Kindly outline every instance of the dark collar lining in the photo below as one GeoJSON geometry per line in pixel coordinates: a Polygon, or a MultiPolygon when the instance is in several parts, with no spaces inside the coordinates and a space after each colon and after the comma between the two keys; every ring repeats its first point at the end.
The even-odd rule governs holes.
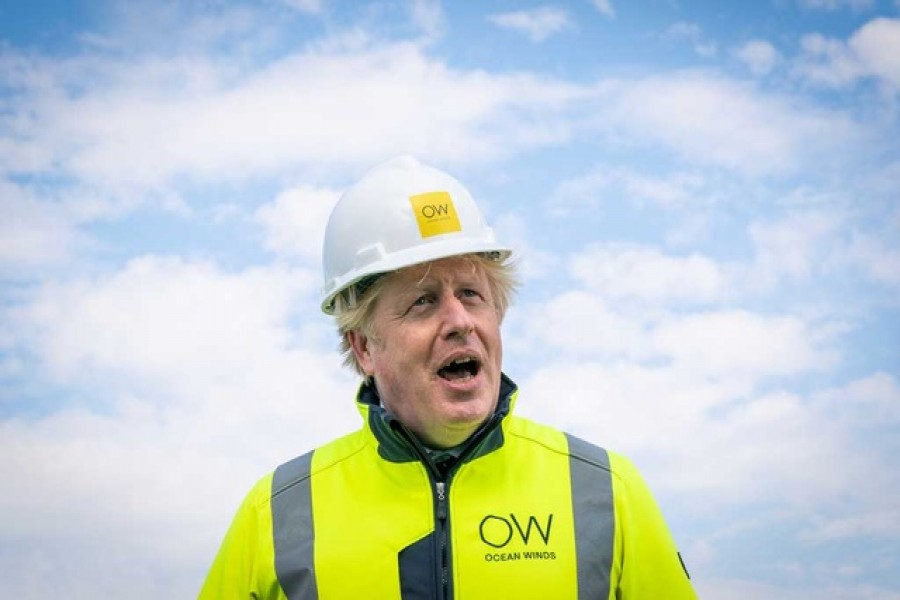
{"type": "MultiPolygon", "coordinates": [[[[391,462],[408,462],[421,460],[438,473],[429,453],[407,428],[382,407],[374,384],[365,382],[360,386],[356,401],[367,407],[369,425],[379,443],[378,451],[382,458],[391,462]]],[[[462,446],[460,457],[466,462],[484,455],[500,447],[503,442],[503,433],[500,424],[510,411],[511,398],[517,387],[515,383],[502,373],[497,407],[494,413],[462,446]]]]}

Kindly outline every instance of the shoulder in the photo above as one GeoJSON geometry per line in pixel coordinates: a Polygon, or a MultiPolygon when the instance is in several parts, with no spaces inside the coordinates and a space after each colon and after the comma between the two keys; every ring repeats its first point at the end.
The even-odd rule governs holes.
{"type": "Polygon", "coordinates": [[[595,469],[608,472],[614,486],[623,489],[636,486],[641,488],[644,484],[639,471],[633,462],[627,457],[617,452],[601,447],[570,434],[566,434],[569,444],[570,455],[574,461],[578,461],[595,469]]]}
{"type": "Polygon", "coordinates": [[[533,421],[527,418],[518,416],[509,416],[504,423],[504,434],[508,437],[508,441],[512,443],[533,445],[548,451],[563,454],[568,454],[568,446],[565,434],[553,427],[533,421]]]}
{"type": "Polygon", "coordinates": [[[296,485],[303,483],[317,474],[329,469],[339,463],[349,459],[358,454],[365,448],[367,441],[364,432],[360,430],[338,438],[302,455],[296,457],[278,466],[269,477],[271,485],[271,495],[275,496],[296,485]]]}
{"type": "Polygon", "coordinates": [[[584,467],[607,472],[614,478],[625,484],[631,481],[640,481],[640,474],[632,461],[623,455],[572,434],[560,430],[554,427],[536,422],[524,417],[512,416],[507,427],[507,433],[516,440],[538,444],[550,451],[566,454],[570,459],[584,467]]]}
{"type": "Polygon", "coordinates": [[[554,427],[536,422],[524,417],[512,416],[506,428],[507,433],[518,442],[537,444],[544,447],[549,451],[567,455],[571,460],[581,462],[586,465],[609,471],[614,457],[618,456],[604,448],[569,433],[560,430],[554,427]]]}

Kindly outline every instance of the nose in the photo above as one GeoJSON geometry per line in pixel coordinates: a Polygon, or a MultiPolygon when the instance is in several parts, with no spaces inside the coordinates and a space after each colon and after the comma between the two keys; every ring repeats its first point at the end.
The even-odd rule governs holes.
{"type": "Polygon", "coordinates": [[[464,337],[474,330],[474,320],[472,315],[465,304],[454,294],[448,292],[443,300],[441,308],[442,322],[442,332],[444,336],[448,338],[457,335],[464,337]]]}

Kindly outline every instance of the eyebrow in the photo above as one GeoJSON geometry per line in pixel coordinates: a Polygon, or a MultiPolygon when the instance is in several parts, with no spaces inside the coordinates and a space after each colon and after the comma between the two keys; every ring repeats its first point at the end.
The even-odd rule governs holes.
{"type": "MultiPolygon", "coordinates": [[[[434,275],[433,270],[434,264],[431,263],[423,265],[425,270],[418,278],[411,277],[402,283],[404,290],[409,289],[422,289],[431,287],[432,284],[437,282],[443,283],[448,280],[444,277],[434,275]]],[[[471,269],[466,269],[453,275],[455,285],[472,286],[476,286],[488,283],[484,280],[489,279],[484,272],[473,265],[471,269]]]]}

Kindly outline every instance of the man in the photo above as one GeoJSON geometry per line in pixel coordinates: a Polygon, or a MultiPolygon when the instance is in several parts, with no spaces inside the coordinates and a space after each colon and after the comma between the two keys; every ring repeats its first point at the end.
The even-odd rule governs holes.
{"type": "Polygon", "coordinates": [[[362,429],[282,465],[258,483],[241,505],[199,596],[204,599],[451,599],[569,599],[682,600],[696,597],[658,507],[635,469],[626,459],[551,428],[511,415],[519,390],[503,373],[500,325],[515,285],[509,250],[498,243],[468,192],[451,176],[404,156],[375,168],[341,197],[330,218],[324,239],[324,312],[336,316],[346,362],[364,376],[356,400],[364,421],[362,429]]]}

